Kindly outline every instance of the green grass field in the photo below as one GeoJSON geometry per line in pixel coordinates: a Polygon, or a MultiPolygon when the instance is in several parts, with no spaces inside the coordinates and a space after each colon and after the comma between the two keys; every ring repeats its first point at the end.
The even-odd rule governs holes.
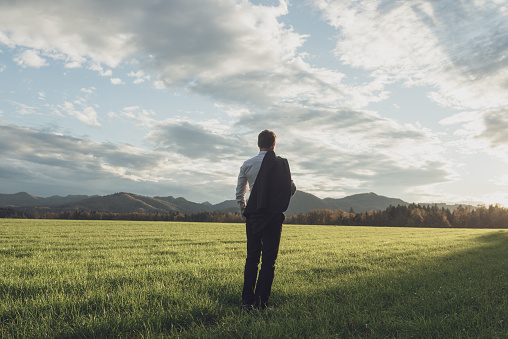
{"type": "Polygon", "coordinates": [[[508,338],[508,230],[432,229],[284,225],[271,299],[272,307],[265,311],[244,312],[239,309],[245,250],[245,225],[231,224],[34,220],[18,220],[0,219],[0,334],[1,338],[78,337],[140,337],[221,338],[225,337],[288,338],[508,338]]]}

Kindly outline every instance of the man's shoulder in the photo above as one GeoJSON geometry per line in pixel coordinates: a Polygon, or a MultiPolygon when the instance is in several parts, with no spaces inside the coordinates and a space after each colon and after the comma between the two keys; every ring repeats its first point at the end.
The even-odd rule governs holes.
{"type": "Polygon", "coordinates": [[[289,161],[285,158],[278,156],[276,156],[275,160],[278,162],[287,162],[289,161]]]}
{"type": "Polygon", "coordinates": [[[256,161],[258,157],[258,155],[255,156],[250,158],[244,161],[244,165],[247,164],[251,163],[256,161]]]}
{"type": "Polygon", "coordinates": [[[259,154],[255,156],[244,161],[242,167],[249,167],[258,162],[261,162],[264,156],[264,154],[259,154]]]}

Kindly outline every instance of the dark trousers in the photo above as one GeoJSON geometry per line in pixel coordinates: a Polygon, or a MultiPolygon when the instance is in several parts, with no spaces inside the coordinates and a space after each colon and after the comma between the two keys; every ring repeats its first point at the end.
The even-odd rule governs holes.
{"type": "Polygon", "coordinates": [[[258,233],[253,233],[252,228],[252,224],[248,218],[246,223],[247,243],[247,256],[244,273],[244,285],[242,293],[242,300],[243,304],[265,307],[270,295],[272,284],[274,277],[275,263],[278,254],[282,228],[282,223],[285,219],[284,215],[281,213],[274,216],[266,226],[258,233]],[[258,277],[258,266],[262,253],[262,259],[261,268],[258,277]]]}

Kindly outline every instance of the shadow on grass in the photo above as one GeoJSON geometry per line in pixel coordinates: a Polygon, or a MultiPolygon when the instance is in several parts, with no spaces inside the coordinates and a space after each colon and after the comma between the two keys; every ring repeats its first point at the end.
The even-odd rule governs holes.
{"type": "MultiPolygon", "coordinates": [[[[389,264],[391,252],[384,258],[368,258],[375,264],[383,265],[389,269],[374,269],[370,271],[361,265],[348,265],[338,264],[334,267],[314,268],[309,274],[308,284],[310,288],[303,288],[299,292],[285,293],[275,285],[271,300],[275,307],[268,312],[256,312],[246,317],[238,309],[239,291],[220,292],[216,295],[221,311],[202,309],[196,312],[201,326],[196,328],[184,322],[181,335],[219,337],[223,336],[244,337],[261,337],[265,334],[269,337],[373,337],[379,338],[402,337],[447,338],[504,338],[508,336],[507,318],[508,300],[508,232],[501,231],[479,236],[463,247],[445,251],[447,255],[428,255],[422,259],[410,261],[399,265],[389,264]],[[228,318],[227,314],[234,314],[234,318],[228,318]]],[[[218,285],[212,288],[220,290],[222,286],[218,285]]]]}
{"type": "Polygon", "coordinates": [[[508,233],[501,231],[477,237],[474,241],[475,245],[443,256],[430,256],[424,259],[393,267],[389,270],[375,270],[370,274],[362,267],[346,267],[342,266],[323,268],[315,268],[313,272],[308,272],[310,279],[318,277],[330,283],[335,275],[337,282],[316,286],[315,292],[307,294],[289,295],[274,291],[274,301],[289,311],[290,317],[297,317],[300,325],[304,330],[303,336],[314,336],[324,329],[325,336],[354,337],[371,337],[488,338],[508,338],[508,233]],[[345,274],[358,277],[352,279],[340,279],[345,274]],[[290,312],[291,307],[300,312],[290,312]]]}

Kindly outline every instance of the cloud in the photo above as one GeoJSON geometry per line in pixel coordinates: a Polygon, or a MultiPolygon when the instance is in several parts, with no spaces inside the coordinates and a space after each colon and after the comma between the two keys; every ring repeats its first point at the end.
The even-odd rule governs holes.
{"type": "Polygon", "coordinates": [[[508,46],[508,4],[499,1],[459,2],[451,0],[441,1],[417,1],[407,2],[382,0],[372,1],[322,1],[315,2],[326,20],[339,31],[340,37],[337,42],[336,53],[341,62],[356,68],[371,70],[374,76],[388,76],[394,81],[403,81],[407,86],[428,85],[437,88],[428,96],[435,101],[447,107],[468,109],[504,107],[508,104],[507,86],[508,72],[508,60],[506,53],[508,46]]]}
{"type": "Polygon", "coordinates": [[[118,18],[123,14],[122,8],[129,7],[129,4],[123,2],[115,4],[111,3],[116,9],[116,16],[111,7],[107,12],[101,2],[78,1],[71,3],[64,1],[44,0],[40,1],[4,2],[0,5],[0,30],[7,33],[0,35],[0,42],[10,47],[23,46],[34,49],[57,53],[53,55],[65,56],[67,60],[81,63],[84,58],[111,67],[116,67],[133,50],[129,43],[132,36],[121,28],[118,18]],[[111,20],[100,20],[102,16],[111,20]]]}
{"type": "Polygon", "coordinates": [[[140,170],[147,169],[157,163],[156,155],[147,155],[144,151],[128,145],[116,145],[105,143],[99,143],[85,139],[74,138],[53,133],[42,132],[34,129],[25,128],[0,122],[0,129],[5,137],[0,142],[2,156],[39,164],[63,168],[67,170],[85,170],[104,172],[104,165],[116,167],[130,167],[140,170]]]}
{"type": "Polygon", "coordinates": [[[481,137],[488,139],[493,147],[495,147],[503,145],[508,146],[508,108],[503,110],[497,110],[486,112],[483,117],[483,120],[485,128],[481,135],[481,137]]]}
{"type": "Polygon", "coordinates": [[[140,52],[145,56],[147,52],[156,57],[149,62],[161,65],[160,59],[170,69],[177,71],[177,78],[186,77],[190,75],[185,69],[185,65],[193,66],[188,70],[194,73],[193,68],[198,67],[203,70],[219,67],[222,71],[235,73],[239,69],[252,68],[249,64],[261,56],[273,55],[270,59],[281,56],[279,42],[284,46],[282,50],[290,50],[300,43],[298,36],[282,29],[276,19],[279,15],[287,13],[287,5],[283,2],[277,7],[255,6],[247,2],[238,2],[233,0],[219,1],[189,0],[162,2],[155,5],[133,1],[117,1],[109,2],[80,0],[70,3],[66,1],[40,0],[20,3],[4,3],[0,5],[1,21],[0,28],[3,32],[0,42],[8,46],[24,46],[35,49],[60,52],[72,60],[85,57],[97,64],[104,64],[114,68],[129,56],[140,52]],[[246,60],[236,59],[237,53],[242,53],[246,60]],[[264,35],[273,32],[280,34],[264,35]]]}
{"type": "Polygon", "coordinates": [[[104,68],[101,66],[97,64],[91,64],[88,68],[88,69],[99,72],[100,75],[103,76],[110,76],[112,75],[112,71],[111,69],[104,71],[104,68]]]}
{"type": "Polygon", "coordinates": [[[175,122],[164,122],[156,124],[146,139],[154,143],[156,149],[170,150],[192,159],[199,159],[217,161],[233,157],[237,160],[239,151],[238,146],[242,144],[240,138],[234,135],[222,135],[214,133],[199,125],[190,123],[186,121],[179,121],[175,122]]]}
{"type": "Polygon", "coordinates": [[[86,94],[88,95],[95,94],[96,88],[93,86],[92,86],[88,88],[81,88],[81,91],[86,94]]]}
{"type": "MultiPolygon", "coordinates": [[[[111,76],[111,70],[104,71],[103,65],[114,68],[123,63],[132,62],[141,68],[130,73],[136,84],[148,80],[148,72],[159,76],[154,82],[155,87],[185,86],[189,90],[226,102],[265,107],[283,101],[297,101],[307,104],[323,104],[337,106],[347,101],[352,107],[366,107],[370,102],[384,100],[389,96],[384,87],[393,81],[401,81],[408,86],[432,86],[437,89],[429,92],[429,98],[447,107],[470,109],[503,107],[507,105],[508,59],[505,54],[508,46],[508,4],[499,1],[461,2],[450,0],[435,2],[422,0],[411,2],[381,0],[369,1],[317,1],[313,3],[323,12],[323,18],[339,31],[335,54],[343,64],[370,71],[373,80],[354,87],[344,85],[342,72],[321,68],[311,67],[305,61],[305,54],[299,51],[308,37],[281,23],[280,18],[288,14],[288,4],[282,1],[276,6],[262,6],[243,1],[226,0],[222,1],[182,0],[153,4],[130,1],[120,3],[96,1],[61,1],[39,0],[21,4],[7,3],[0,5],[0,28],[3,32],[0,41],[9,47],[22,46],[33,58],[18,58],[23,65],[42,65],[46,62],[39,54],[58,60],[65,59],[67,67],[77,67],[83,64],[105,76],[111,76]]],[[[111,84],[124,83],[118,78],[111,78],[111,84]]]]}
{"type": "Polygon", "coordinates": [[[484,153],[508,163],[508,120],[506,117],[507,113],[506,109],[493,109],[495,110],[475,111],[467,111],[458,113],[439,122],[443,125],[451,128],[456,139],[448,143],[453,148],[464,154],[484,153]]]}
{"type": "Polygon", "coordinates": [[[65,64],[65,68],[70,68],[68,69],[77,68],[81,68],[82,66],[82,64],[80,62],[76,61],[73,61],[69,62],[65,64]]]}
{"type": "Polygon", "coordinates": [[[321,195],[326,193],[336,196],[352,190],[372,190],[377,187],[381,193],[395,188],[407,190],[411,187],[426,185],[432,182],[449,182],[454,180],[453,161],[445,156],[446,149],[436,133],[417,124],[400,124],[393,120],[381,117],[377,113],[365,110],[318,108],[310,109],[294,104],[276,106],[263,115],[255,113],[243,113],[234,128],[249,128],[251,141],[262,129],[269,128],[276,132],[278,139],[277,150],[290,159],[301,189],[321,195]]]}
{"type": "Polygon", "coordinates": [[[185,82],[197,78],[208,79],[221,78],[240,73],[271,71],[279,65],[293,58],[295,50],[303,42],[302,37],[279,23],[276,18],[287,13],[287,5],[283,3],[276,7],[262,6],[254,6],[248,2],[226,1],[194,1],[166,2],[159,7],[157,13],[150,13],[139,20],[138,33],[145,38],[137,42],[141,49],[150,52],[151,57],[144,60],[145,64],[158,70],[161,74],[161,79],[169,85],[185,82]]]}
{"type": "MultiPolygon", "coordinates": [[[[76,108],[76,107],[73,103],[66,101],[62,105],[58,105],[58,108],[66,113],[71,116],[76,118],[80,121],[91,127],[101,127],[101,125],[97,119],[97,113],[93,107],[89,106],[85,107],[81,107],[81,109],[76,108]]],[[[80,103],[78,106],[82,106],[80,103]]]]}
{"type": "MultiPolygon", "coordinates": [[[[136,125],[141,126],[152,126],[157,123],[153,117],[156,113],[152,110],[147,110],[142,108],[138,106],[128,106],[130,107],[125,107],[121,109],[120,114],[121,116],[126,117],[136,122],[136,125]]],[[[111,111],[110,117],[118,117],[119,115],[111,111]]]]}
{"type": "Polygon", "coordinates": [[[0,179],[3,190],[17,190],[11,182],[22,183],[24,187],[35,188],[30,192],[43,191],[55,187],[67,195],[71,191],[82,194],[107,194],[120,191],[130,191],[142,194],[146,192],[165,196],[178,194],[197,201],[209,200],[218,202],[223,201],[225,196],[232,195],[235,175],[231,173],[224,174],[232,164],[211,163],[206,161],[196,162],[171,151],[157,151],[135,147],[127,144],[100,143],[84,138],[77,138],[52,132],[46,132],[5,123],[0,121],[0,156],[3,160],[0,166],[0,179]],[[214,190],[203,189],[209,184],[214,190]]]}
{"type": "MultiPolygon", "coordinates": [[[[11,47],[19,46],[40,50],[50,57],[60,60],[65,59],[68,65],[76,66],[88,62],[88,68],[110,77],[112,70],[104,71],[102,65],[114,68],[123,62],[132,62],[142,68],[130,74],[136,76],[137,83],[148,79],[147,73],[155,73],[159,78],[153,82],[156,87],[187,86],[188,90],[228,101],[259,105],[267,105],[278,101],[299,99],[337,102],[344,99],[345,86],[341,85],[342,74],[328,70],[311,68],[297,52],[307,37],[280,23],[279,18],[288,13],[287,3],[282,0],[278,6],[254,5],[246,1],[227,0],[221,1],[187,0],[160,2],[156,5],[141,2],[131,1],[121,3],[83,0],[75,2],[40,0],[15,4],[0,4],[0,30],[7,32],[0,41],[11,47]]],[[[363,102],[376,95],[369,92],[362,95],[363,102]]],[[[110,83],[120,84],[119,78],[113,78],[110,83]]]]}
{"type": "Polygon", "coordinates": [[[13,101],[10,103],[16,107],[16,113],[20,114],[21,115],[26,115],[41,114],[41,109],[38,107],[30,106],[19,102],[13,101]]]}
{"type": "Polygon", "coordinates": [[[46,61],[45,59],[40,56],[38,51],[34,50],[27,50],[15,56],[14,61],[19,65],[25,68],[27,67],[31,67],[38,68],[49,65],[46,61]]]}
{"type": "Polygon", "coordinates": [[[146,74],[142,71],[136,71],[138,72],[131,71],[128,75],[129,77],[133,77],[137,78],[132,82],[135,84],[137,84],[145,82],[146,80],[150,80],[150,75],[144,75],[146,74]]]}
{"type": "MultiPolygon", "coordinates": [[[[157,170],[165,161],[161,155],[125,144],[117,145],[109,143],[99,143],[86,139],[69,137],[53,133],[47,133],[36,130],[3,123],[0,123],[0,131],[4,137],[0,142],[0,153],[6,161],[0,174],[0,178],[12,177],[16,172],[13,166],[19,166],[26,169],[19,172],[23,174],[19,179],[32,179],[40,181],[45,178],[50,181],[63,183],[70,180],[75,186],[78,181],[84,189],[88,180],[100,180],[109,178],[124,179],[128,181],[156,181],[163,178],[157,177],[157,170]]],[[[111,191],[116,191],[114,187],[110,187],[111,191]]]]}
{"type": "Polygon", "coordinates": [[[111,78],[110,80],[111,84],[117,85],[121,84],[125,84],[124,83],[120,78],[111,78]]]}

